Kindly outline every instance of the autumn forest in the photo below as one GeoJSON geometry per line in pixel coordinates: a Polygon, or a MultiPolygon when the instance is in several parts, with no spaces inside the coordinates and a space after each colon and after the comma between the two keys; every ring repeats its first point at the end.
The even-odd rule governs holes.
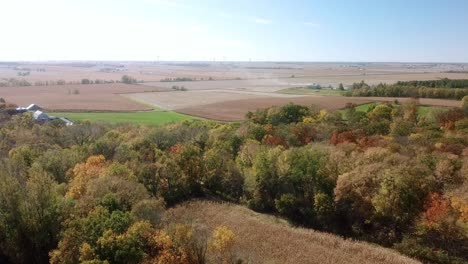
{"type": "Polygon", "coordinates": [[[327,232],[392,248],[403,254],[428,263],[468,263],[468,97],[464,96],[462,108],[438,110],[422,115],[418,111],[418,100],[400,103],[377,104],[366,111],[357,111],[356,105],[348,105],[344,110],[332,112],[292,104],[249,112],[245,122],[225,123],[199,120],[182,122],[158,127],[123,125],[108,125],[84,122],[68,127],[60,123],[35,124],[29,115],[0,115],[0,262],[15,263],[244,263],[230,245],[235,233],[222,225],[202,239],[193,226],[172,223],[164,220],[165,210],[190,199],[200,199],[241,204],[256,211],[283,217],[295,225],[327,232]]]}

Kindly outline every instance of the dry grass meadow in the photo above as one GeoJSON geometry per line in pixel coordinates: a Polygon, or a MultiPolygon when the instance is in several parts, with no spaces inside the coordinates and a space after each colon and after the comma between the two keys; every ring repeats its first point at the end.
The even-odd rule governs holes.
{"type": "Polygon", "coordinates": [[[366,243],[343,239],[337,236],[308,229],[298,228],[293,227],[283,220],[275,217],[257,213],[238,205],[205,201],[192,201],[168,210],[165,221],[189,224],[209,232],[221,225],[228,227],[236,234],[236,251],[238,256],[250,263],[287,264],[368,264],[375,263],[390,264],[403,263],[410,264],[419,262],[401,255],[394,251],[366,243]]]}

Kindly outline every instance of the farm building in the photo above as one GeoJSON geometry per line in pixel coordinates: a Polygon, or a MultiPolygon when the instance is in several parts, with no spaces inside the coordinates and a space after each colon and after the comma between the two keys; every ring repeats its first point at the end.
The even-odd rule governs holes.
{"type": "Polygon", "coordinates": [[[42,110],[42,108],[35,104],[30,104],[27,108],[26,106],[27,111],[34,112],[40,110],[42,110]]]}
{"type": "Polygon", "coordinates": [[[25,107],[20,107],[16,108],[17,113],[32,112],[39,111],[37,110],[42,110],[42,108],[35,104],[30,104],[29,106],[25,107]]]}
{"type": "Polygon", "coordinates": [[[50,118],[49,117],[47,114],[39,110],[38,110],[33,113],[33,119],[36,121],[41,122],[45,122],[49,121],[50,118]]]}
{"type": "Polygon", "coordinates": [[[65,124],[67,126],[71,126],[74,124],[73,121],[67,118],[63,117],[58,117],[50,116],[46,113],[42,111],[42,108],[35,104],[31,104],[27,107],[19,107],[14,110],[16,112],[13,114],[19,114],[29,112],[33,113],[33,120],[37,122],[43,123],[54,120],[59,120],[65,124]]]}
{"type": "Polygon", "coordinates": [[[19,107],[15,109],[17,115],[18,114],[28,112],[26,108],[22,107],[19,107]]]}
{"type": "Polygon", "coordinates": [[[59,117],[49,116],[49,121],[58,120],[62,122],[67,126],[72,126],[74,124],[73,121],[65,117],[59,117]]]}

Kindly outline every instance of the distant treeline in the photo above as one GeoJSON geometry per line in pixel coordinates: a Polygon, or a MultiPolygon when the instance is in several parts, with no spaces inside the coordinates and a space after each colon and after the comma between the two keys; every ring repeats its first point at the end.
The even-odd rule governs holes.
{"type": "Polygon", "coordinates": [[[198,78],[200,79],[188,77],[177,77],[175,78],[165,78],[160,80],[160,82],[176,82],[193,81],[197,81],[210,80],[208,81],[214,80],[213,77],[209,77],[205,79],[203,78],[198,78]]]}
{"type": "Polygon", "coordinates": [[[4,78],[0,79],[0,87],[4,87],[21,86],[29,86],[33,85],[32,83],[24,79],[8,78],[4,78]]]}
{"type": "Polygon", "coordinates": [[[300,67],[302,68],[294,67],[278,67],[280,66],[276,67],[258,67],[252,66],[250,67],[244,67],[242,68],[249,69],[257,69],[274,70],[303,70],[304,68],[300,67]]]}
{"type": "Polygon", "coordinates": [[[159,80],[162,82],[174,82],[191,81],[196,81],[196,77],[194,80],[194,78],[186,77],[178,77],[176,78],[166,78],[159,80]]]}
{"type": "Polygon", "coordinates": [[[119,81],[109,80],[110,81],[98,79],[94,80],[83,78],[85,79],[82,79],[80,83],[83,84],[101,84],[114,83],[119,81]]]}
{"type": "Polygon", "coordinates": [[[24,79],[8,78],[10,79],[4,79],[0,80],[0,87],[14,87],[21,86],[19,87],[30,86],[47,86],[62,85],[85,84],[98,84],[113,83],[118,82],[120,81],[108,80],[103,80],[97,79],[95,80],[83,79],[80,81],[70,81],[68,82],[64,80],[60,80],[38,81],[33,81],[35,82],[28,81],[24,79]]]}
{"type": "Polygon", "coordinates": [[[443,72],[445,73],[468,73],[468,71],[460,70],[452,70],[448,71],[443,72]]]}
{"type": "Polygon", "coordinates": [[[370,86],[363,81],[359,83],[354,83],[351,90],[346,93],[347,96],[360,96],[399,97],[431,98],[437,98],[461,100],[464,96],[468,95],[468,79],[460,80],[443,79],[439,80],[398,82],[395,84],[381,84],[370,86]]]}
{"type": "Polygon", "coordinates": [[[79,81],[66,81],[61,79],[59,80],[37,81],[29,81],[25,79],[9,78],[0,79],[0,87],[9,87],[40,86],[48,86],[61,85],[92,84],[109,84],[122,82],[127,83],[123,80],[108,80],[96,79],[94,80],[85,78],[79,81]]]}
{"type": "Polygon", "coordinates": [[[421,87],[442,88],[468,88],[468,79],[451,79],[446,78],[438,80],[416,81],[400,81],[395,84],[397,85],[406,86],[421,87]]]}
{"type": "Polygon", "coordinates": [[[210,64],[208,63],[159,63],[162,65],[174,66],[187,67],[210,67],[210,64]]]}

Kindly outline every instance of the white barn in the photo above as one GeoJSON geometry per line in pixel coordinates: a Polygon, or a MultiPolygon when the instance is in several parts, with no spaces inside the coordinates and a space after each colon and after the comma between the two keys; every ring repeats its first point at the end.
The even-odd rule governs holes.
{"type": "Polygon", "coordinates": [[[37,105],[35,104],[30,104],[27,108],[26,106],[27,111],[34,112],[39,110],[43,110],[37,105]]]}

